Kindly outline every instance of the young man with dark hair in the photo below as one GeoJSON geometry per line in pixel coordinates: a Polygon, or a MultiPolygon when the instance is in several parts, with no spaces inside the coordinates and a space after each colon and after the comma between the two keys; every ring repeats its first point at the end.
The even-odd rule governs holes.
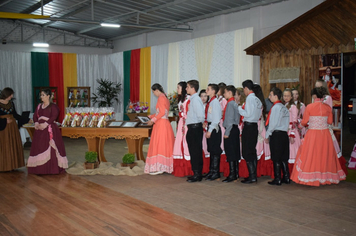
{"type": "Polygon", "coordinates": [[[187,179],[188,182],[194,182],[201,181],[202,179],[203,158],[202,153],[203,126],[204,118],[204,106],[200,98],[197,93],[199,89],[199,82],[196,80],[191,80],[187,82],[187,89],[186,87],[187,94],[191,95],[190,99],[188,100],[186,109],[187,113],[186,123],[188,130],[186,135],[186,139],[188,146],[189,151],[191,158],[191,164],[194,175],[187,179]]]}
{"type": "Polygon", "coordinates": [[[289,184],[290,182],[290,178],[288,166],[289,152],[289,139],[288,135],[289,121],[289,110],[284,106],[280,100],[282,95],[282,91],[279,88],[275,87],[270,90],[269,98],[273,105],[270,110],[267,117],[266,122],[266,129],[265,142],[270,144],[271,158],[273,162],[274,172],[274,180],[267,183],[273,185],[281,185],[282,182],[289,184]],[[281,176],[281,168],[283,172],[283,182],[281,176]]]}
{"type": "Polygon", "coordinates": [[[211,180],[209,181],[215,180],[220,178],[220,156],[222,152],[221,145],[222,136],[221,131],[219,125],[222,115],[221,107],[216,95],[219,90],[218,85],[214,84],[209,84],[206,90],[206,92],[210,99],[206,105],[205,110],[205,117],[204,128],[207,128],[206,136],[207,140],[208,151],[210,154],[210,168],[209,172],[206,177],[206,180],[211,180]]]}
{"type": "Polygon", "coordinates": [[[244,94],[247,96],[244,109],[240,106],[238,106],[238,110],[241,116],[244,116],[243,121],[243,127],[241,139],[242,139],[242,155],[246,162],[249,173],[249,177],[240,182],[247,184],[253,183],[257,183],[257,158],[256,147],[258,135],[258,127],[257,123],[261,116],[262,112],[262,104],[259,98],[254,95],[253,89],[254,85],[251,80],[245,80],[242,84],[244,90],[244,94]]]}
{"type": "Polygon", "coordinates": [[[223,116],[223,125],[225,129],[224,138],[224,148],[229,166],[230,171],[229,176],[222,182],[231,182],[237,180],[239,171],[240,149],[240,133],[238,125],[239,125],[240,117],[237,104],[234,99],[236,92],[236,87],[230,85],[225,88],[224,96],[227,101],[224,111],[223,116]]]}

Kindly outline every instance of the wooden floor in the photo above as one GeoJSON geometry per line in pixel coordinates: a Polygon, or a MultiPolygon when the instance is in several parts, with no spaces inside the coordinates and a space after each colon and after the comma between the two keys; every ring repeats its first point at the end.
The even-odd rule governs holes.
{"type": "Polygon", "coordinates": [[[0,173],[0,235],[94,235],[192,235],[227,235],[224,233],[189,220],[128,196],[114,191],[79,177],[66,174],[54,176],[40,176],[28,175],[21,171],[0,173]]]}

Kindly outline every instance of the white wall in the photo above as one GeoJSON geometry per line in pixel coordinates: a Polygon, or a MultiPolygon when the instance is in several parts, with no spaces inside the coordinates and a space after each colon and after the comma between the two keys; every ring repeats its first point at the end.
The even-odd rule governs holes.
{"type": "Polygon", "coordinates": [[[64,46],[54,45],[50,46],[47,48],[41,48],[33,47],[32,44],[20,44],[8,43],[6,44],[0,44],[0,50],[7,51],[31,52],[53,52],[66,53],[87,54],[100,54],[98,55],[106,54],[110,54],[112,53],[112,49],[102,48],[86,47],[74,46],[64,46]]]}
{"type": "MultiPolygon", "coordinates": [[[[143,34],[129,38],[114,41],[114,47],[113,52],[118,52],[140,48],[153,46],[190,39],[227,32],[249,27],[254,27],[254,42],[258,41],[291,21],[323,2],[325,0],[291,0],[254,8],[244,11],[229,14],[189,23],[194,32],[176,32],[160,31],[143,34]]],[[[254,81],[259,83],[259,57],[254,57],[254,81]]]]}

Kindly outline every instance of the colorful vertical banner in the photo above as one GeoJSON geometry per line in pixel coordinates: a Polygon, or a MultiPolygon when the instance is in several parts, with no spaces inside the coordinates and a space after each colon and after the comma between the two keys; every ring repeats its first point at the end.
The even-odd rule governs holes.
{"type": "MultiPolygon", "coordinates": [[[[123,59],[124,77],[124,109],[125,109],[124,113],[127,113],[126,112],[126,106],[127,106],[130,100],[130,71],[131,55],[131,51],[124,51],[123,54],[123,59]]],[[[124,120],[129,120],[129,117],[125,114],[124,116],[124,120]]]]}
{"type": "Polygon", "coordinates": [[[76,87],[78,86],[77,77],[77,54],[67,53],[63,53],[63,76],[64,96],[64,106],[68,108],[68,94],[67,87],[76,87]]]}
{"type": "MultiPolygon", "coordinates": [[[[34,87],[49,87],[49,78],[48,57],[48,53],[35,52],[31,52],[31,63],[32,85],[32,89],[34,92],[34,87]]],[[[35,99],[39,99],[39,94],[34,94],[33,105],[33,111],[36,109],[35,104],[35,99]]]]}
{"type": "MultiPolygon", "coordinates": [[[[147,103],[148,106],[150,106],[151,88],[151,47],[145,47],[147,48],[142,48],[140,54],[140,80],[139,85],[140,83],[140,88],[139,101],[147,103]]],[[[147,111],[150,112],[150,110],[147,111]]]]}
{"type": "Polygon", "coordinates": [[[53,94],[53,95],[56,100],[54,101],[58,106],[60,110],[59,115],[57,120],[61,122],[63,120],[65,111],[64,99],[64,95],[63,74],[63,58],[62,53],[50,53],[48,54],[49,76],[49,83],[50,87],[57,87],[57,94],[53,94]]]}
{"type": "Polygon", "coordinates": [[[139,99],[140,91],[140,53],[141,49],[131,50],[130,74],[130,100],[133,102],[138,102],[140,98],[139,99]]]}

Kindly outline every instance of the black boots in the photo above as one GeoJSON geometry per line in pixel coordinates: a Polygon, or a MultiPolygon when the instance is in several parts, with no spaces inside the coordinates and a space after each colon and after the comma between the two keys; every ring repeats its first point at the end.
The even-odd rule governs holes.
{"type": "Polygon", "coordinates": [[[207,178],[205,179],[211,178],[211,177],[213,173],[213,155],[212,157],[211,155],[210,160],[209,172],[204,176],[202,177],[207,178]]]}
{"type": "Polygon", "coordinates": [[[273,180],[267,183],[271,185],[276,185],[280,186],[282,181],[281,180],[281,162],[275,161],[273,161],[274,171],[274,180],[273,180]]]}
{"type": "Polygon", "coordinates": [[[282,161],[282,168],[283,176],[282,183],[289,184],[290,184],[290,175],[289,170],[288,161],[282,161]]]}
{"type": "Polygon", "coordinates": [[[191,183],[196,182],[198,182],[202,180],[202,175],[201,171],[197,171],[193,170],[194,175],[190,177],[188,177],[187,182],[191,183]]]}
{"type": "Polygon", "coordinates": [[[212,161],[212,166],[209,168],[211,168],[209,172],[212,174],[206,177],[206,180],[212,181],[220,178],[220,155],[213,155],[210,157],[212,161]]]}
{"type": "Polygon", "coordinates": [[[244,180],[240,181],[245,184],[257,183],[257,160],[255,160],[251,162],[246,162],[249,173],[249,177],[244,179],[244,180]]]}
{"type": "Polygon", "coordinates": [[[229,167],[230,171],[229,175],[226,179],[221,182],[224,182],[226,183],[231,182],[237,180],[238,176],[239,168],[239,162],[237,161],[232,161],[230,162],[229,163],[229,167]]]}

